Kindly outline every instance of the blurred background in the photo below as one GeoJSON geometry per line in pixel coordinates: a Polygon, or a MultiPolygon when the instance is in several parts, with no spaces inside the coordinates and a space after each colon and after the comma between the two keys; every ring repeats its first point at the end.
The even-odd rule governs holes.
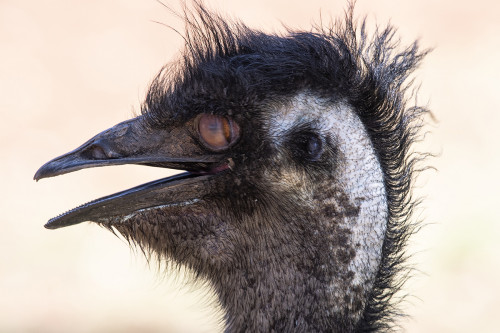
{"type": "MultiPolygon", "coordinates": [[[[184,284],[182,274],[173,273],[161,274],[123,241],[95,225],[86,223],[55,231],[44,230],[43,225],[47,219],[89,200],[165,176],[168,171],[129,166],[86,170],[36,183],[31,178],[43,163],[78,146],[96,133],[132,116],[138,109],[150,81],[163,64],[174,59],[183,42],[179,35],[154,20],[182,30],[184,24],[156,1],[130,0],[83,1],[51,0],[0,0],[0,6],[0,213],[0,332],[218,332],[220,314],[209,291],[184,284]]],[[[415,191],[426,199],[417,215],[427,224],[411,242],[414,264],[420,270],[405,288],[410,295],[404,310],[412,317],[401,323],[407,332],[497,332],[500,309],[500,243],[499,210],[500,160],[498,147],[500,54],[500,1],[430,1],[358,0],[356,12],[360,16],[367,15],[370,28],[390,22],[397,27],[404,44],[418,38],[423,48],[434,48],[417,73],[417,82],[422,82],[418,102],[431,108],[436,119],[427,129],[431,131],[420,148],[440,155],[429,161],[437,170],[422,175],[415,191]]],[[[308,30],[322,16],[324,21],[343,14],[346,1],[310,0],[306,1],[264,0],[245,1],[207,0],[209,7],[241,19],[250,26],[268,31],[283,31],[282,24],[308,30]]],[[[175,9],[180,7],[176,0],[164,1],[175,9]]]]}

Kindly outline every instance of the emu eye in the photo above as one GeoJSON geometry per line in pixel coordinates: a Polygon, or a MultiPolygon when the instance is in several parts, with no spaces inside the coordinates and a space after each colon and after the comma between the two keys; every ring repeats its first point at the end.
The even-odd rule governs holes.
{"type": "Polygon", "coordinates": [[[239,137],[239,133],[240,129],[237,123],[232,120],[222,116],[207,114],[201,114],[197,120],[198,131],[201,139],[207,147],[213,150],[222,150],[227,148],[235,142],[239,137]]]}

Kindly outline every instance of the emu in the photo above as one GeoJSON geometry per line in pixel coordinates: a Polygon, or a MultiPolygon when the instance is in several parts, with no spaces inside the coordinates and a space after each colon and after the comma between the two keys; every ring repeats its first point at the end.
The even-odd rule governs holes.
{"type": "Polygon", "coordinates": [[[395,327],[398,311],[395,294],[401,286],[400,274],[404,267],[404,244],[415,228],[410,215],[415,205],[411,192],[418,156],[411,153],[412,144],[418,137],[426,109],[410,104],[408,77],[426,54],[415,43],[399,51],[394,28],[389,26],[368,36],[363,23],[354,21],[352,5],[342,18],[329,27],[317,26],[310,32],[289,30],[285,35],[268,34],[252,29],[239,22],[230,22],[196,2],[183,14],[186,23],[185,46],[178,63],[165,66],[153,80],[139,115],[98,134],[78,148],[43,165],[34,176],[36,180],[92,167],[133,164],[184,170],[181,174],[157,180],[89,202],[50,220],[44,227],[54,229],[91,221],[119,233],[151,254],[187,267],[212,285],[225,312],[224,320],[226,332],[347,332],[389,330],[395,327]]]}

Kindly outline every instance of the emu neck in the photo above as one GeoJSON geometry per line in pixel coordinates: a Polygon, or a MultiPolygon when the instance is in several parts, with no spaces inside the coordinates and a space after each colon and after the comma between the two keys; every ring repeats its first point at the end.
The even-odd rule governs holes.
{"type": "Polygon", "coordinates": [[[326,275],[319,272],[318,267],[306,266],[291,262],[281,264],[254,256],[241,266],[229,268],[227,272],[220,272],[222,280],[215,286],[221,302],[225,310],[226,332],[311,332],[332,331],[345,332],[354,330],[353,318],[357,317],[365,302],[361,299],[357,300],[358,308],[351,308],[352,300],[346,295],[346,307],[333,311],[332,294],[328,289],[328,284],[323,279],[326,275]],[[244,270],[243,265],[254,265],[244,270]]]}

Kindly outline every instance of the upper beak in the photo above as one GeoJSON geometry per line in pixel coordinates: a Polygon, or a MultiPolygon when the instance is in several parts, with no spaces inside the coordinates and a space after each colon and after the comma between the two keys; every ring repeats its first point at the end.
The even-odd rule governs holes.
{"type": "Polygon", "coordinates": [[[120,123],[98,134],[79,147],[46,163],[36,172],[34,179],[38,181],[43,178],[52,177],[86,168],[125,164],[141,164],[187,170],[198,170],[206,168],[209,163],[218,162],[218,157],[211,154],[206,154],[194,141],[188,130],[189,126],[169,129],[151,129],[143,125],[141,116],[133,119],[120,123]]]}
{"type": "Polygon", "coordinates": [[[184,202],[202,197],[208,191],[202,182],[213,175],[229,168],[229,164],[224,164],[222,156],[215,154],[209,154],[196,143],[194,137],[191,133],[189,124],[179,127],[173,127],[169,129],[152,129],[144,125],[141,116],[118,124],[98,134],[78,148],[46,163],[34,175],[35,180],[59,175],[85,168],[113,165],[128,164],[140,164],[192,171],[184,174],[158,180],[90,202],[50,220],[45,226],[52,229],[71,225],[86,221],[103,222],[117,216],[124,216],[138,210],[159,206],[184,202]]]}

